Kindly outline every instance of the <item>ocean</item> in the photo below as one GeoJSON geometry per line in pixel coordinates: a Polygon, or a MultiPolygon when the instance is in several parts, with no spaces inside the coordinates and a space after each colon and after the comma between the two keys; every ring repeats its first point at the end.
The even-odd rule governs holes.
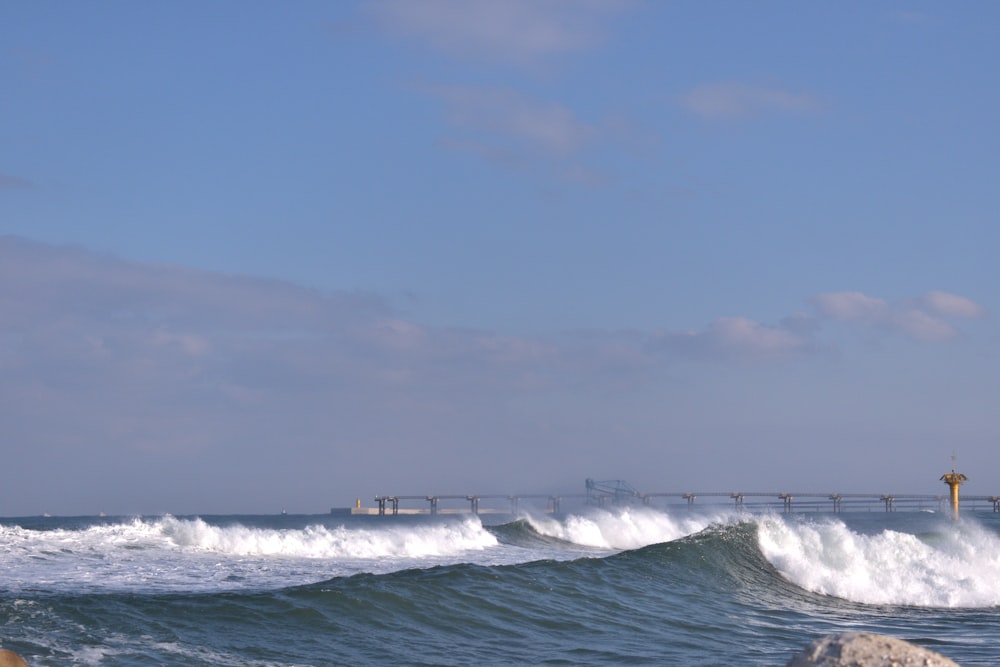
{"type": "Polygon", "coordinates": [[[624,506],[573,510],[559,515],[242,516],[46,517],[0,519],[0,647],[18,651],[32,667],[75,665],[295,666],[354,665],[783,665],[815,637],[855,629],[891,634],[938,651],[964,665],[1000,665],[1000,514],[965,511],[958,522],[939,512],[852,511],[836,514],[624,506]]]}

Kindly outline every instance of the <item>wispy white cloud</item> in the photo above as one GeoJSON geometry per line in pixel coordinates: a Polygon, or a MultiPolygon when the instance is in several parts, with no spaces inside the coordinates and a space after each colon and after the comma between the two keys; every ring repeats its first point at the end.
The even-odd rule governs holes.
{"type": "Polygon", "coordinates": [[[837,320],[878,320],[883,319],[889,314],[889,306],[884,300],[867,296],[860,292],[841,292],[820,294],[813,297],[812,301],[823,316],[837,320]]]}
{"type": "Polygon", "coordinates": [[[958,331],[950,324],[941,318],[935,317],[919,309],[905,309],[893,313],[884,323],[888,326],[904,333],[915,340],[926,342],[938,342],[950,340],[958,335],[958,331]]]}
{"type": "Polygon", "coordinates": [[[603,37],[603,25],[609,16],[636,3],[622,0],[505,0],[498,2],[491,0],[424,0],[420,2],[405,0],[373,0],[365,6],[380,28],[391,34],[411,39],[453,56],[519,65],[530,65],[549,57],[591,48],[600,43],[603,37]]]}
{"type": "Polygon", "coordinates": [[[839,292],[820,294],[810,299],[822,317],[833,320],[852,321],[902,333],[916,340],[926,342],[940,342],[955,338],[960,333],[947,319],[982,317],[986,309],[967,298],[941,291],[931,291],[919,298],[909,300],[913,305],[894,307],[882,299],[866,295],[860,292],[839,292]]]}
{"type": "Polygon", "coordinates": [[[821,338],[824,320],[851,322],[903,335],[919,342],[935,343],[955,339],[960,333],[948,319],[982,317],[986,309],[967,298],[939,291],[930,292],[919,298],[907,300],[907,305],[894,307],[884,300],[855,291],[817,294],[809,299],[819,317],[799,312],[782,319],[777,325],[770,325],[745,317],[720,317],[702,329],[660,332],[650,335],[648,344],[651,349],[675,357],[721,362],[750,362],[771,361],[798,355],[814,353],[826,347],[821,338]]]}
{"type": "Polygon", "coordinates": [[[489,162],[518,171],[551,177],[559,181],[591,187],[605,186],[611,177],[602,170],[591,166],[587,161],[597,146],[614,141],[618,130],[583,120],[567,107],[557,103],[534,98],[508,88],[436,85],[420,87],[421,91],[442,101],[448,121],[448,135],[437,142],[444,148],[474,155],[489,162]]]}
{"type": "Polygon", "coordinates": [[[653,339],[653,347],[688,357],[721,361],[749,361],[772,360],[808,350],[812,343],[802,327],[780,326],[770,326],[745,317],[723,317],[711,322],[705,329],[680,332],[658,333],[653,339]]]}
{"type": "Polygon", "coordinates": [[[809,113],[821,110],[824,106],[820,98],[812,94],[738,83],[714,83],[701,85],[678,97],[678,103],[689,111],[705,118],[722,120],[746,118],[771,113],[809,113]]]}
{"type": "Polygon", "coordinates": [[[56,247],[0,236],[0,281],[5,287],[0,294],[6,305],[4,323],[10,326],[31,326],[56,312],[66,321],[113,327],[120,331],[131,326],[172,327],[194,326],[215,331],[255,331],[285,334],[304,329],[332,330],[387,311],[385,304],[375,295],[349,292],[323,293],[276,280],[227,275],[176,266],[134,263],[72,247],[56,247]]]}
{"type": "Polygon", "coordinates": [[[970,299],[943,291],[936,290],[927,293],[918,300],[923,308],[943,317],[970,318],[980,318],[986,314],[986,309],[970,299]]]}
{"type": "Polygon", "coordinates": [[[338,419],[338,428],[358,432],[387,409],[400,421],[396,438],[427,418],[428,411],[461,412],[461,405],[495,403],[520,392],[559,390],[580,384],[602,386],[605,378],[638,371],[655,360],[634,346],[624,351],[619,344],[602,340],[561,344],[485,331],[432,328],[401,317],[376,296],[344,292],[323,293],[282,282],[120,260],[76,248],[48,246],[10,237],[0,237],[0,420],[8,426],[38,419],[46,411],[61,418],[39,426],[38,435],[69,442],[76,438],[126,450],[138,447],[163,454],[229,446],[235,440],[255,441],[263,420],[295,430],[297,422],[338,419]]]}
{"type": "MultiPolygon", "coordinates": [[[[416,85],[415,89],[442,101],[449,132],[436,142],[439,146],[471,155],[530,176],[590,187],[602,187],[612,181],[608,173],[596,166],[592,149],[614,147],[633,151],[638,143],[643,150],[657,138],[620,115],[599,124],[582,118],[572,107],[554,100],[546,100],[518,91],[516,82],[504,87],[438,84],[416,85]]],[[[419,3],[405,0],[372,0],[364,5],[366,13],[388,35],[424,45],[465,62],[510,64],[529,69],[548,64],[552,57],[594,48],[602,42],[610,18],[638,4],[632,0],[428,0],[419,3]]]]}
{"type": "Polygon", "coordinates": [[[569,108],[558,104],[534,99],[510,89],[463,86],[432,86],[424,89],[444,103],[451,126],[456,130],[486,142],[515,142],[524,149],[549,156],[565,156],[579,151],[597,135],[595,126],[580,120],[569,108]]]}

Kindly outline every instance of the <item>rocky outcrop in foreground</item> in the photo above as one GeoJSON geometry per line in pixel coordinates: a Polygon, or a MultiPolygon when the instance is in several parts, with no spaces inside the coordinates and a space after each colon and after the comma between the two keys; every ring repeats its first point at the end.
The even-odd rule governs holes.
{"type": "Polygon", "coordinates": [[[786,667],[959,667],[957,663],[933,651],[900,639],[889,636],[870,633],[848,632],[842,634],[827,636],[812,642],[806,650],[794,657],[787,663],[786,667]]]}
{"type": "Polygon", "coordinates": [[[15,652],[5,649],[0,649],[0,667],[28,667],[27,663],[15,652]]]}

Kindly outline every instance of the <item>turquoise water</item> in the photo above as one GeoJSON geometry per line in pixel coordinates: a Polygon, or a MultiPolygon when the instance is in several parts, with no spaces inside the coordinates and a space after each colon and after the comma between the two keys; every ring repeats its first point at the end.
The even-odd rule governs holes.
{"type": "Polygon", "coordinates": [[[0,519],[0,644],[24,655],[31,665],[532,665],[536,664],[781,665],[816,636],[851,629],[890,633],[935,649],[964,665],[1000,665],[1000,516],[968,512],[958,524],[932,512],[846,513],[837,515],[670,511],[634,508],[587,509],[561,516],[506,518],[486,526],[475,516],[336,517],[332,516],[44,518],[0,519]]]}

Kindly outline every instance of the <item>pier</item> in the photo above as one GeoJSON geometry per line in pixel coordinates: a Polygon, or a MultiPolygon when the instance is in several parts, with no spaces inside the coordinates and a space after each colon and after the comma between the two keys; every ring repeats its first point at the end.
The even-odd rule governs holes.
{"type": "MultiPolygon", "coordinates": [[[[949,499],[949,495],[927,494],[762,491],[669,491],[641,492],[622,480],[596,481],[588,478],[585,483],[585,493],[573,494],[539,493],[517,494],[472,494],[375,495],[376,509],[341,510],[347,513],[367,513],[380,515],[457,513],[518,515],[524,501],[529,501],[533,509],[555,514],[561,513],[564,501],[599,507],[637,505],[644,506],[692,508],[716,504],[731,504],[736,510],[771,509],[786,513],[803,512],[884,511],[943,511],[949,499]],[[401,504],[411,505],[401,509],[401,504]],[[481,507],[483,500],[487,506],[481,507]]],[[[1000,496],[968,495],[960,499],[971,510],[984,509],[1000,512],[1000,496]]]]}
{"type": "Polygon", "coordinates": [[[400,501],[426,501],[429,505],[426,513],[434,515],[439,513],[439,500],[463,500],[469,502],[469,510],[472,514],[489,513],[508,513],[514,516],[519,512],[521,501],[527,499],[542,499],[547,501],[546,512],[559,513],[561,500],[566,497],[585,498],[583,494],[572,496],[545,494],[441,494],[437,495],[409,495],[375,496],[379,515],[384,516],[388,514],[395,515],[400,514],[400,501]],[[479,502],[484,499],[488,500],[505,499],[509,504],[509,509],[502,509],[490,508],[482,510],[479,502]]]}

